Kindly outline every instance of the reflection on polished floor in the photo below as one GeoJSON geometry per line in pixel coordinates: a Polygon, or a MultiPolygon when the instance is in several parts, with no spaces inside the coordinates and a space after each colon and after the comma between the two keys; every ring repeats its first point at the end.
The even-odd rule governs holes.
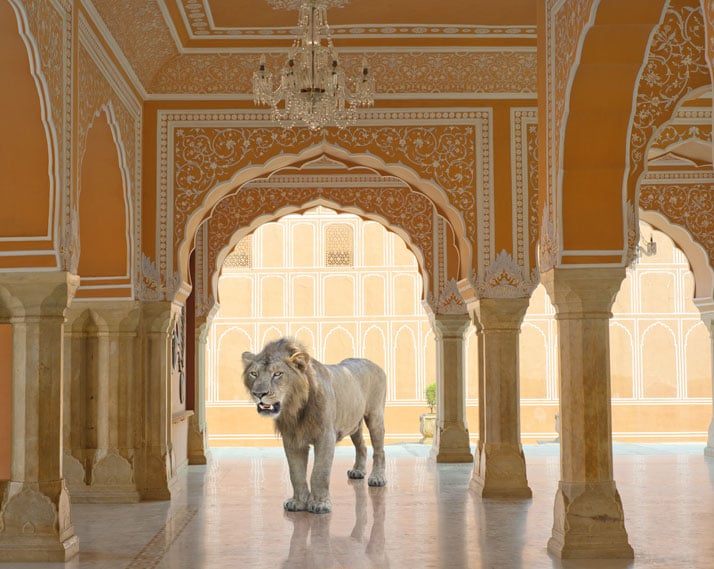
{"type": "Polygon", "coordinates": [[[346,446],[337,449],[331,485],[333,513],[325,515],[283,512],[282,501],[291,491],[282,449],[214,449],[209,466],[189,467],[176,484],[173,501],[120,505],[74,504],[73,517],[82,552],[67,564],[0,564],[0,568],[19,567],[35,569],[264,568],[318,569],[411,568],[537,569],[542,568],[603,569],[705,569],[714,567],[714,459],[702,456],[702,445],[615,445],[616,480],[622,498],[628,533],[637,558],[631,562],[598,560],[563,563],[547,554],[546,545],[551,533],[553,499],[559,472],[558,444],[548,444],[526,447],[529,481],[534,498],[525,502],[482,500],[469,490],[471,465],[438,465],[428,459],[428,447],[410,444],[387,446],[387,488],[369,488],[364,481],[348,481],[346,471],[351,464],[352,450],[346,446]]]}

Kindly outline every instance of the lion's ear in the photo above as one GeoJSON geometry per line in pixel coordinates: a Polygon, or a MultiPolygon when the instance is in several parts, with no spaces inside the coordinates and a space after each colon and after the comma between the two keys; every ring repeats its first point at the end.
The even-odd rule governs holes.
{"type": "Polygon", "coordinates": [[[297,367],[300,371],[304,371],[307,367],[310,361],[310,357],[308,353],[298,351],[292,354],[289,359],[291,363],[297,367]]]}
{"type": "Polygon", "coordinates": [[[252,353],[247,351],[242,353],[242,360],[245,368],[246,367],[247,367],[254,362],[256,356],[252,353]]]}

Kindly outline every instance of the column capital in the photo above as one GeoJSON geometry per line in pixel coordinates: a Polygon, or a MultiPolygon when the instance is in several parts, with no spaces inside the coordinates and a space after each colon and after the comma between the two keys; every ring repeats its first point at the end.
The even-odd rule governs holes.
{"type": "Polygon", "coordinates": [[[516,298],[482,298],[475,302],[474,307],[474,315],[478,322],[479,327],[484,330],[498,330],[498,329],[519,331],[531,299],[527,297],[518,297],[516,298]]]}
{"type": "Polygon", "coordinates": [[[610,318],[612,305],[625,277],[625,268],[605,268],[557,268],[551,269],[541,274],[541,280],[557,310],[557,318],[561,318],[565,315],[571,315],[583,318],[599,317],[610,318]]]}
{"type": "Polygon", "coordinates": [[[0,321],[29,315],[56,316],[63,316],[79,285],[80,280],[78,276],[64,271],[58,271],[38,272],[27,272],[0,273],[0,321]]]}
{"type": "Polygon", "coordinates": [[[90,312],[100,332],[121,332],[136,333],[140,319],[140,302],[133,300],[99,301],[82,299],[73,301],[67,312],[67,321],[69,328],[73,327],[74,323],[84,315],[86,311],[90,312]]]}
{"type": "Polygon", "coordinates": [[[462,338],[467,329],[471,324],[471,317],[467,314],[433,314],[429,317],[434,326],[436,335],[445,338],[462,338]]]}

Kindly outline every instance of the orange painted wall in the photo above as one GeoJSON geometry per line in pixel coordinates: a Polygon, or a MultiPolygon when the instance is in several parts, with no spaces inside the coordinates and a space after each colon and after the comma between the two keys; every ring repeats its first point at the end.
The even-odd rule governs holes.
{"type": "Polygon", "coordinates": [[[0,480],[6,480],[10,478],[11,464],[11,442],[12,438],[11,407],[12,356],[12,324],[0,324],[0,480]]]}
{"type": "MultiPolygon", "coordinates": [[[[0,2],[0,77],[12,78],[11,85],[6,84],[0,91],[0,124],[2,128],[0,139],[0,170],[2,177],[0,184],[0,235],[16,237],[43,236],[47,234],[49,207],[49,163],[47,139],[41,119],[41,108],[37,88],[31,75],[27,49],[18,32],[17,19],[8,2],[0,2]]],[[[46,249],[46,243],[40,247],[46,249]]]]}
{"type": "Polygon", "coordinates": [[[82,162],[81,183],[81,191],[79,203],[81,250],[79,264],[79,274],[83,277],[106,276],[118,276],[127,274],[126,208],[123,193],[123,185],[117,149],[110,127],[103,113],[95,122],[87,136],[86,151],[82,162]]]}

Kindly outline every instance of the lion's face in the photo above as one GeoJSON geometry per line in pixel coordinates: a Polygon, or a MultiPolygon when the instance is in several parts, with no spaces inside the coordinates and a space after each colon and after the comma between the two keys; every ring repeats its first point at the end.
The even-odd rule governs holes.
{"type": "Polygon", "coordinates": [[[257,411],[261,415],[277,419],[280,413],[297,411],[306,402],[309,391],[309,383],[303,372],[306,363],[307,353],[290,351],[287,346],[277,342],[268,345],[257,355],[247,352],[242,355],[244,366],[243,379],[251,397],[257,406],[257,411]]]}

